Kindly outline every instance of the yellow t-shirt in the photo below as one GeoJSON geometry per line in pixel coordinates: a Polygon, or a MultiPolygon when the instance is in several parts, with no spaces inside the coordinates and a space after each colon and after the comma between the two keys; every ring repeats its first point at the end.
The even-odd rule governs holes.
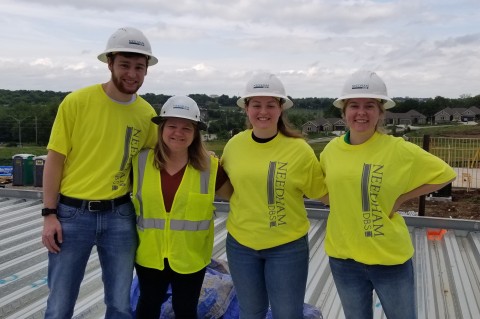
{"type": "Polygon", "coordinates": [[[293,241],[305,235],[310,227],[304,203],[304,195],[311,198],[318,198],[323,186],[323,180],[318,161],[311,147],[302,138],[289,138],[280,133],[272,140],[266,143],[255,142],[252,138],[252,130],[247,130],[232,137],[225,147],[221,162],[230,179],[234,189],[230,202],[230,210],[227,222],[227,229],[232,236],[243,245],[257,250],[273,247],[293,241]]]}
{"type": "Polygon", "coordinates": [[[375,133],[371,139],[361,145],[350,145],[345,142],[343,136],[332,140],[320,154],[320,161],[329,193],[330,209],[327,225],[325,248],[329,256],[344,259],[352,259],[365,264],[397,265],[403,263],[413,256],[414,250],[406,224],[402,216],[396,213],[390,220],[389,216],[395,202],[399,196],[425,184],[441,184],[453,179],[456,175],[453,169],[439,158],[425,151],[416,145],[399,138],[379,133],[375,133]]]}
{"type": "Polygon", "coordinates": [[[66,157],[60,189],[60,193],[72,197],[84,199],[112,199],[125,194],[131,190],[130,174],[132,157],[139,152],[142,148],[155,146],[157,131],[156,125],[151,122],[151,118],[157,114],[149,103],[138,95],[133,103],[125,104],[115,102],[107,96],[101,85],[97,84],[71,93],[65,97],[58,110],[47,148],[62,154],[66,157]]]}

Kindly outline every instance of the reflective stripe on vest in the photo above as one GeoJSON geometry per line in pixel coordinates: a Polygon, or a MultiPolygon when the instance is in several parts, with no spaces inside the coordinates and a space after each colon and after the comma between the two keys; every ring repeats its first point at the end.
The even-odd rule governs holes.
{"type": "MultiPolygon", "coordinates": [[[[140,213],[137,219],[137,226],[142,230],[146,228],[165,229],[166,219],[147,218],[143,218],[143,208],[142,191],[144,174],[149,151],[148,149],[144,149],[139,153],[138,162],[138,180],[137,191],[135,195],[139,203],[140,213]]],[[[191,231],[208,230],[210,228],[211,220],[194,221],[182,220],[176,220],[172,219],[170,222],[170,230],[191,231]]],[[[200,190],[201,194],[208,194],[208,189],[210,177],[210,158],[208,161],[208,166],[206,170],[200,172],[200,190]]]]}

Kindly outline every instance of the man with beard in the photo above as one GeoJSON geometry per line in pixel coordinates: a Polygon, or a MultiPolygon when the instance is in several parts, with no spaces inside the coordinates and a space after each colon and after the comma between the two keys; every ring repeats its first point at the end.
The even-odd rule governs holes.
{"type": "Polygon", "coordinates": [[[131,183],[130,178],[131,160],[142,148],[153,147],[156,142],[156,128],[150,119],[157,115],[153,107],[136,93],[143,83],[148,67],[159,62],[152,54],[150,43],[141,31],[131,27],[119,28],[110,38],[105,51],[98,56],[99,60],[108,64],[112,78],[106,83],[93,85],[68,94],[59,107],[47,148],[48,153],[44,169],[43,186],[43,207],[44,225],[42,235],[42,242],[48,250],[48,284],[50,291],[45,318],[71,318],[92,248],[96,245],[104,284],[106,311],[105,318],[131,318],[129,296],[132,278],[137,241],[135,213],[130,197],[131,183]]]}

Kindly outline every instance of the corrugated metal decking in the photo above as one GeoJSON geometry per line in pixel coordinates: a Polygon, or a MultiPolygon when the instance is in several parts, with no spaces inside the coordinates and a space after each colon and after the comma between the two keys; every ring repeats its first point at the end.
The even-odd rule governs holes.
{"type": "MultiPolygon", "coordinates": [[[[480,318],[480,221],[453,220],[436,218],[406,217],[416,250],[415,261],[418,309],[418,318],[469,318],[476,319],[480,318]],[[427,232],[429,228],[438,229],[447,229],[446,233],[433,240],[427,239],[427,232]]],[[[42,318],[48,293],[47,281],[47,253],[41,242],[40,236],[43,221],[39,213],[42,205],[40,192],[12,192],[6,189],[0,189],[0,318],[42,318]]],[[[342,308],[329,270],[328,259],[324,252],[324,244],[327,210],[316,208],[308,208],[311,221],[309,237],[311,255],[307,288],[306,302],[320,308],[325,318],[343,318],[342,308]]],[[[98,256],[94,250],[90,258],[75,311],[75,318],[103,318],[104,312],[102,282],[98,256]]],[[[224,243],[226,235],[225,225],[228,207],[228,203],[216,203],[217,211],[215,226],[214,258],[226,259],[224,243]]],[[[375,318],[385,318],[379,302],[375,297],[375,318]]]]}

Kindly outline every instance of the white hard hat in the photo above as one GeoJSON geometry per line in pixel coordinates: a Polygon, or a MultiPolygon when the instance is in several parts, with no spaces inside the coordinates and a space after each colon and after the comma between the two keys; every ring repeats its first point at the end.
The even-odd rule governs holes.
{"type": "Polygon", "coordinates": [[[245,100],[250,97],[259,96],[267,96],[276,97],[282,99],[282,108],[287,109],[293,106],[293,102],[290,100],[286,94],[285,89],[281,81],[274,74],[266,73],[259,73],[252,77],[247,83],[245,91],[243,96],[237,100],[237,105],[242,108],[245,108],[245,100]]]}
{"type": "Polygon", "coordinates": [[[143,54],[149,57],[148,62],[148,66],[155,65],[159,60],[154,56],[152,54],[151,46],[148,40],[145,36],[140,30],[130,27],[124,27],[120,28],[109,37],[105,51],[98,55],[98,59],[103,62],[108,63],[107,55],[108,53],[123,52],[129,52],[143,54]]]}
{"type": "Polygon", "coordinates": [[[388,97],[386,85],[383,81],[375,72],[363,70],[361,70],[352,74],[344,84],[340,97],[336,99],[333,103],[337,108],[343,108],[345,100],[355,98],[369,98],[380,99],[384,103],[384,107],[386,110],[395,106],[395,102],[388,97]]]}
{"type": "Polygon", "coordinates": [[[198,124],[199,129],[203,130],[206,129],[206,125],[201,121],[200,111],[198,106],[196,102],[191,98],[187,96],[171,96],[165,103],[160,111],[160,115],[152,118],[152,122],[156,124],[160,124],[162,120],[169,117],[182,118],[194,121],[198,124]]]}

